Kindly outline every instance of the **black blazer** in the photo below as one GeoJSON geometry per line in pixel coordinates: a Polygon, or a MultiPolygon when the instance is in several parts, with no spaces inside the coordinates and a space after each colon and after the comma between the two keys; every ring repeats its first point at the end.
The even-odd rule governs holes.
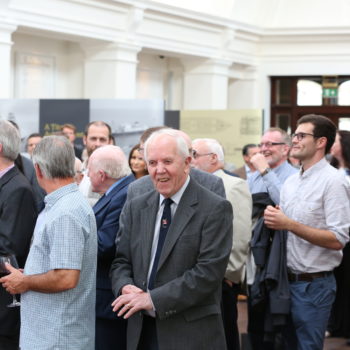
{"type": "MultiPolygon", "coordinates": [[[[19,171],[17,167],[14,167],[5,174],[0,180],[0,254],[15,254],[20,267],[23,267],[28,253],[33,232],[37,216],[37,211],[34,196],[30,184],[23,174],[19,171]]],[[[0,335],[5,335],[10,336],[19,332],[19,310],[14,311],[5,306],[11,302],[12,298],[1,285],[0,287],[0,335]]]]}

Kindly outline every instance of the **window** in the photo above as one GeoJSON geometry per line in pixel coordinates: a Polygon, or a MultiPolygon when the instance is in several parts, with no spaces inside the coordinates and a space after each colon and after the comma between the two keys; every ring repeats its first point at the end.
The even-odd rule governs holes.
{"type": "Polygon", "coordinates": [[[297,83],[297,105],[302,106],[321,106],[322,104],[322,85],[312,80],[309,80],[299,79],[297,83]]]}
{"type": "Polygon", "coordinates": [[[350,80],[347,80],[339,85],[338,92],[338,104],[341,105],[346,106],[350,105],[350,80]]]}

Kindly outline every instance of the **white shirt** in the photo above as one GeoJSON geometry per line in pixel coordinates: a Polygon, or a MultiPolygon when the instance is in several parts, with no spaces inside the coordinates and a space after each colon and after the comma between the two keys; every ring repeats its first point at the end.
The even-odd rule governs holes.
{"type": "MultiPolygon", "coordinates": [[[[302,170],[298,173],[289,177],[282,187],[280,204],[283,211],[289,218],[308,226],[333,232],[340,243],[344,246],[349,241],[350,213],[350,186],[343,175],[334,168],[324,158],[303,173],[302,170]]],[[[291,232],[288,232],[287,249],[287,265],[290,271],[294,273],[310,273],[324,271],[331,271],[340,264],[342,257],[342,251],[324,248],[313,244],[299,237],[291,232]]]]}

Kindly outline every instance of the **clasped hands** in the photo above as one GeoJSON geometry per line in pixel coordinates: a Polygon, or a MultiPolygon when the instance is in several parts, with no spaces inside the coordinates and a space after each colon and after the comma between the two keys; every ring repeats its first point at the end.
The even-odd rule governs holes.
{"type": "Polygon", "coordinates": [[[137,287],[133,285],[125,285],[122,289],[122,294],[114,300],[113,304],[112,302],[113,311],[116,312],[118,311],[118,316],[123,316],[126,320],[135,313],[141,310],[153,310],[153,305],[151,299],[150,294],[137,287]]]}

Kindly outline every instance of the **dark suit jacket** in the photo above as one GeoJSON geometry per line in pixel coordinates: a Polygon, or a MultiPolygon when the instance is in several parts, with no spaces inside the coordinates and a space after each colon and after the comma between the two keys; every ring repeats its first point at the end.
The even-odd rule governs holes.
{"type": "MultiPolygon", "coordinates": [[[[221,286],[232,245],[232,208],[229,202],[204,188],[191,179],[180,201],[165,240],[158,266],[158,270],[155,280],[155,287],[150,293],[157,313],[156,322],[159,350],[198,349],[226,349],[225,339],[220,311],[221,286]]],[[[132,284],[146,291],[147,286],[147,276],[150,262],[156,215],[159,204],[159,194],[154,190],[125,203],[125,220],[118,251],[111,270],[113,292],[117,295],[122,287],[127,284],[132,284]]],[[[135,314],[128,320],[128,350],[136,350],[142,326],[142,316],[135,314]]]]}
{"type": "Polygon", "coordinates": [[[109,276],[109,271],[113,260],[115,256],[115,241],[119,226],[119,216],[126,200],[127,190],[129,184],[134,180],[134,176],[132,175],[123,178],[115,188],[106,196],[101,197],[93,208],[95,215],[97,224],[98,246],[97,282],[97,291],[96,314],[97,317],[112,319],[116,319],[115,313],[112,313],[111,302],[115,299],[111,289],[111,284],[109,276]]]}
{"type": "Polygon", "coordinates": [[[32,161],[24,156],[22,156],[22,161],[24,174],[25,176],[28,180],[32,187],[37,207],[39,211],[43,206],[43,201],[46,194],[45,190],[41,188],[39,184],[38,183],[34,167],[32,161]]]}
{"type": "MultiPolygon", "coordinates": [[[[16,166],[0,178],[0,254],[15,254],[20,267],[23,267],[29,250],[31,239],[36,221],[37,213],[34,197],[31,187],[28,181],[16,166]]],[[[11,302],[12,298],[1,285],[0,287],[0,335],[13,335],[19,332],[19,310],[15,311],[6,307],[11,302]]]]}

